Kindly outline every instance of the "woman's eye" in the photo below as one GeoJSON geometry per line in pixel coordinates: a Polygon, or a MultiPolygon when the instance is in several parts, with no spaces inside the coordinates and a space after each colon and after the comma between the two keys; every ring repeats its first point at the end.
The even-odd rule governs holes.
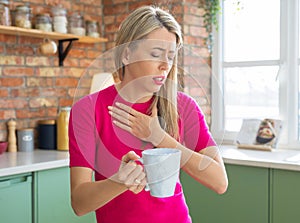
{"type": "Polygon", "coordinates": [[[151,56],[157,58],[161,57],[160,56],[159,54],[155,53],[151,53],[151,56]]]}
{"type": "Polygon", "coordinates": [[[169,55],[168,58],[169,61],[173,61],[175,57],[175,55],[169,55]]]}

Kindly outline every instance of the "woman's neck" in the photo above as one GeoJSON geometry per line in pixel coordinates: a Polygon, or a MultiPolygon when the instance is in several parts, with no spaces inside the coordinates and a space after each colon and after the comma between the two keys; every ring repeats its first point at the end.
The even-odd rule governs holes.
{"type": "Polygon", "coordinates": [[[136,86],[130,86],[130,84],[127,84],[122,81],[116,84],[115,85],[116,90],[117,90],[119,95],[125,100],[131,103],[143,103],[149,101],[153,96],[153,94],[148,94],[141,89],[136,86]]]}

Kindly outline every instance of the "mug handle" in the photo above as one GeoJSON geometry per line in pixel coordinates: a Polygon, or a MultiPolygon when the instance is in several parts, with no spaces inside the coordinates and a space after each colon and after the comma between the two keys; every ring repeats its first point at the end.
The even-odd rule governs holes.
{"type": "MultiPolygon", "coordinates": [[[[137,165],[142,165],[142,167],[144,163],[143,158],[139,158],[133,161],[136,162],[137,165]]],[[[145,186],[144,190],[146,191],[150,191],[150,186],[149,188],[148,182],[145,186]]]]}

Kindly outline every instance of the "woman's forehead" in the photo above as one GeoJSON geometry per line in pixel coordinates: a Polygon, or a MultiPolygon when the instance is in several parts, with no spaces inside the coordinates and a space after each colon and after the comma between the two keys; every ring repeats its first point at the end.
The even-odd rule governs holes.
{"type": "Polygon", "coordinates": [[[169,50],[176,51],[177,45],[175,41],[169,41],[158,39],[142,39],[144,40],[140,40],[138,46],[139,44],[140,48],[149,49],[158,48],[156,49],[169,50]]]}

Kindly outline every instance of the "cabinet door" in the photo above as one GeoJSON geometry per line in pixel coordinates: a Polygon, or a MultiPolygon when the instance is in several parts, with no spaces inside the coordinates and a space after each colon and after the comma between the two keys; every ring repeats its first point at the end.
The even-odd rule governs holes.
{"type": "Polygon", "coordinates": [[[226,165],[227,175],[228,173],[229,184],[227,192],[222,195],[219,195],[203,186],[185,173],[181,173],[181,179],[187,203],[189,207],[190,213],[194,223],[215,223],[219,222],[234,223],[252,223],[256,222],[263,223],[268,223],[269,219],[268,205],[269,197],[268,186],[269,188],[269,170],[266,168],[262,168],[234,165],[226,165]]]}
{"type": "Polygon", "coordinates": [[[271,205],[272,223],[281,223],[285,222],[289,223],[300,222],[300,204],[299,206],[300,200],[300,172],[275,169],[273,171],[272,180],[273,184],[272,185],[272,199],[271,205]]]}
{"type": "Polygon", "coordinates": [[[62,167],[64,168],[59,168],[36,172],[35,187],[35,203],[36,201],[35,210],[36,211],[35,218],[35,223],[66,223],[70,222],[75,223],[91,223],[96,222],[95,215],[93,212],[84,216],[79,217],[75,215],[71,207],[70,200],[70,182],[69,167],[62,167]]]}
{"type": "Polygon", "coordinates": [[[8,178],[0,178],[0,216],[1,222],[10,223],[22,222],[23,223],[31,223],[32,221],[32,179],[31,175],[17,175],[15,176],[11,176],[8,178]]]}

